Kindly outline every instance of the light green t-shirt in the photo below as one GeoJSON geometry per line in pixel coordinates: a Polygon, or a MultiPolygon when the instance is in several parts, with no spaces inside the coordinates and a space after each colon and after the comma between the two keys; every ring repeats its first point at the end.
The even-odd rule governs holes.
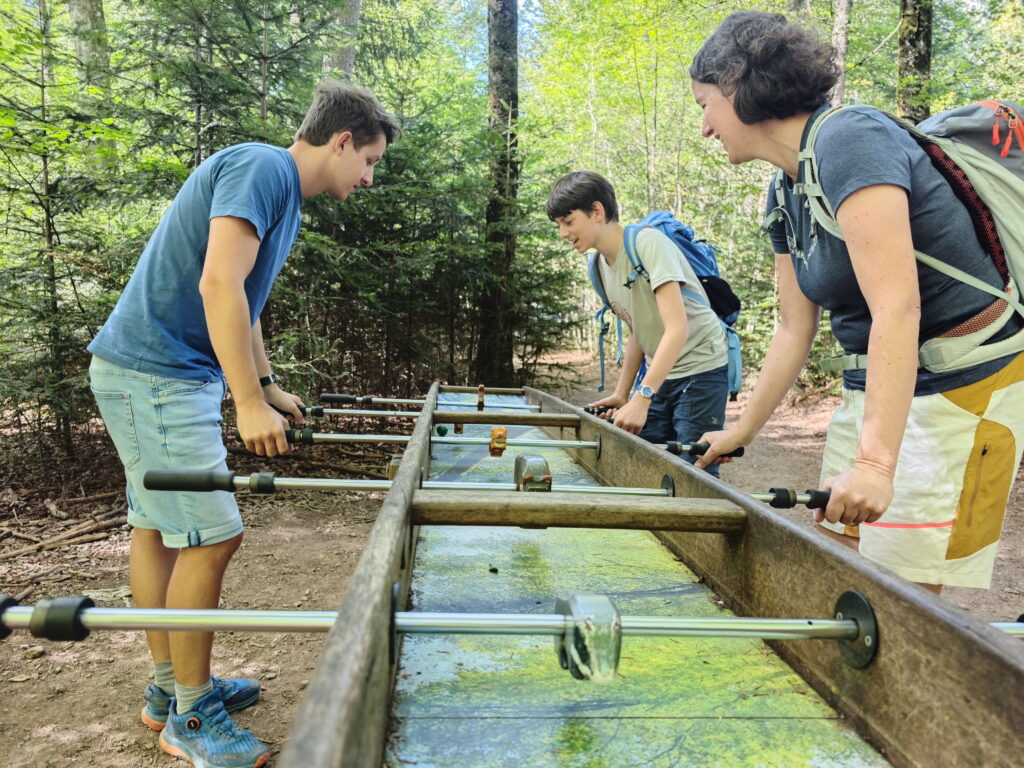
{"type": "MultiPolygon", "coordinates": [[[[628,327],[646,356],[652,358],[665,331],[658,309],[654,290],[669,281],[678,282],[707,301],[706,295],[699,280],[685,257],[666,235],[652,228],[645,228],[638,232],[636,242],[639,257],[650,277],[650,281],[639,276],[628,290],[625,284],[631,270],[624,243],[620,247],[613,266],[609,266],[603,254],[598,260],[605,290],[613,311],[628,327]]],[[[716,369],[727,364],[727,340],[718,318],[709,307],[684,295],[683,300],[687,318],[688,336],[684,347],[667,378],[675,379],[716,369]]]]}

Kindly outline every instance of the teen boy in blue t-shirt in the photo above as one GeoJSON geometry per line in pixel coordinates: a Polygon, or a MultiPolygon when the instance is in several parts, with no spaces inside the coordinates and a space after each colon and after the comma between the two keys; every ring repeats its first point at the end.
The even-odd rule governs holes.
{"type": "MultiPolygon", "coordinates": [[[[253,143],[224,148],[200,165],[188,178],[151,237],[116,307],[89,347],[91,387],[126,472],[131,537],[130,578],[136,605],[145,608],[216,609],[226,566],[241,542],[243,525],[232,493],[156,493],[143,488],[142,477],[147,470],[187,467],[202,470],[227,469],[221,433],[221,402],[228,387],[235,403],[239,432],[248,450],[271,457],[287,451],[285,414],[302,422],[301,400],[278,387],[265,352],[259,318],[271,287],[298,235],[302,199],[325,192],[341,202],[359,187],[372,184],[374,168],[397,133],[397,124],[369,91],[326,81],[317,88],[313,104],[288,149],[253,143]]],[[[224,713],[255,704],[260,690],[258,680],[210,678],[212,633],[148,631],[147,638],[155,665],[155,682],[146,689],[142,720],[159,731],[162,749],[199,765],[227,768],[263,766],[270,758],[266,747],[224,713]]]]}

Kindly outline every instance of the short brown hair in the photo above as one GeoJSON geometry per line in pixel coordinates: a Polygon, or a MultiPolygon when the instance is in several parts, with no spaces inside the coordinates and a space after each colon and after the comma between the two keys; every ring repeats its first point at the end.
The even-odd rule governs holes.
{"type": "Polygon", "coordinates": [[[304,141],[314,146],[324,146],[337,132],[348,131],[353,134],[353,146],[357,149],[383,135],[387,144],[391,144],[398,136],[400,129],[394,117],[388,113],[369,90],[328,79],[321,82],[316,88],[313,102],[295,136],[295,141],[304,141]]]}
{"type": "Polygon", "coordinates": [[[575,171],[564,175],[557,181],[549,194],[546,204],[546,212],[550,220],[554,221],[559,218],[567,215],[573,210],[581,210],[588,214],[592,211],[596,202],[600,202],[604,208],[606,221],[611,222],[618,220],[618,207],[614,188],[606,178],[593,171],[575,171]]]}

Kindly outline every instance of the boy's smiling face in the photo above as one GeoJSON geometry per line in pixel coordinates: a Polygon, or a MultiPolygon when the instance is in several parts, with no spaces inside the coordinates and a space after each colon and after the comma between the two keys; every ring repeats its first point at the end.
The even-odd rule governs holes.
{"type": "Polygon", "coordinates": [[[598,204],[595,208],[588,212],[578,209],[574,209],[564,216],[558,217],[554,220],[559,225],[559,236],[568,241],[580,254],[585,253],[595,247],[599,228],[603,221],[603,211],[598,204]]]}

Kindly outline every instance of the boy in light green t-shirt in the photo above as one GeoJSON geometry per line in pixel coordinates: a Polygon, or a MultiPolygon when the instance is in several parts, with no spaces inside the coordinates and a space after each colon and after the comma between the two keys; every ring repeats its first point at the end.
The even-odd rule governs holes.
{"type": "MultiPolygon", "coordinates": [[[[559,178],[549,195],[546,207],[548,217],[559,225],[559,235],[582,254],[593,248],[598,249],[601,277],[611,308],[630,330],[622,367],[614,393],[589,405],[610,407],[614,424],[651,442],[695,443],[706,432],[723,428],[728,391],[727,370],[727,341],[717,316],[708,306],[683,295],[683,286],[707,301],[706,293],[686,258],[666,235],[652,228],[643,228],[637,235],[636,250],[651,279],[638,279],[626,288],[630,267],[625,251],[623,226],[618,219],[618,207],[613,187],[605,178],[591,171],[576,171],[559,178]],[[651,360],[642,381],[631,395],[630,389],[645,355],[651,360]]],[[[718,464],[706,468],[717,477],[718,464]]]]}

